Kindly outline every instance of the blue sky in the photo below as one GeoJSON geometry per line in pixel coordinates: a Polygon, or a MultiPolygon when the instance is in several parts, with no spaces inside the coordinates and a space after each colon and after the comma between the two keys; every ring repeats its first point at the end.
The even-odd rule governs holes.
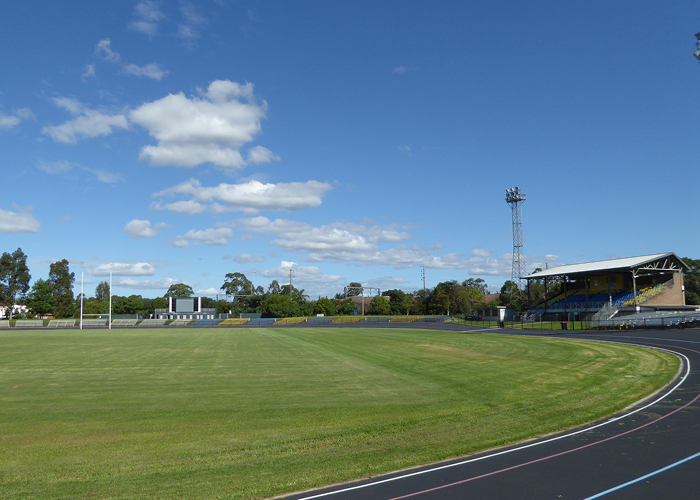
{"type": "Polygon", "coordinates": [[[504,190],[518,185],[528,198],[523,207],[524,249],[528,268],[667,252],[698,258],[697,209],[691,189],[698,184],[698,126],[700,66],[693,56],[696,32],[700,31],[700,4],[688,1],[393,2],[87,1],[62,2],[30,0],[5,6],[0,22],[0,143],[3,193],[0,199],[0,252],[24,249],[34,279],[47,277],[49,264],[65,257],[78,278],[84,273],[86,295],[113,272],[114,294],[161,297],[172,283],[185,282],[202,295],[216,294],[228,272],[244,272],[257,286],[290,279],[313,298],[338,293],[352,280],[381,289],[422,289],[421,269],[425,269],[427,287],[452,279],[483,278],[495,292],[511,275],[511,213],[504,190]]]}

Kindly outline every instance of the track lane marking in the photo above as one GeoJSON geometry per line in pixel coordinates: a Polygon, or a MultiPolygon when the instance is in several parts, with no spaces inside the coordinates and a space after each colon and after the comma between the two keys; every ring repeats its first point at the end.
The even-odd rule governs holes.
{"type": "MultiPolygon", "coordinates": [[[[537,441],[529,444],[474,458],[396,476],[340,489],[298,498],[297,500],[311,500],[362,489],[442,470],[468,464],[549,443],[590,431],[628,417],[659,403],[679,388],[685,381],[690,374],[691,368],[689,359],[683,354],[669,349],[657,347],[650,347],[672,353],[683,359],[685,363],[685,373],[675,385],[661,396],[653,401],[630,412],[609,419],[592,426],[541,441],[537,441]]],[[[626,432],[585,446],[540,459],[465,480],[435,488],[441,489],[510,470],[559,456],[619,437],[647,426],[671,415],[694,402],[700,398],[700,393],[697,397],[686,405],[658,419],[626,432]]],[[[426,490],[394,498],[388,500],[397,500],[429,492],[434,490],[426,490]]],[[[686,349],[694,352],[698,352],[691,349],[686,349]]]]}
{"type": "Polygon", "coordinates": [[[584,499],[585,500],[592,500],[603,497],[603,496],[639,482],[676,467],[696,458],[700,457],[700,452],[667,466],[635,479],[619,485],[584,499]]]}

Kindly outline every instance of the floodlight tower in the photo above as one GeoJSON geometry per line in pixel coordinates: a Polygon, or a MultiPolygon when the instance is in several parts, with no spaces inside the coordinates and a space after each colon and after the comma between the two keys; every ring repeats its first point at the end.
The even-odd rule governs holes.
{"type": "Polygon", "coordinates": [[[520,207],[526,198],[521,192],[519,187],[506,189],[506,202],[511,206],[512,212],[513,243],[512,262],[512,271],[511,280],[517,284],[520,291],[522,291],[522,281],[523,277],[526,273],[526,268],[523,250],[523,236],[521,211],[520,207]]]}
{"type": "Polygon", "coordinates": [[[700,60],[700,32],[695,34],[697,41],[698,39],[696,46],[699,50],[697,50],[694,54],[695,57],[699,60],[700,60]]]}

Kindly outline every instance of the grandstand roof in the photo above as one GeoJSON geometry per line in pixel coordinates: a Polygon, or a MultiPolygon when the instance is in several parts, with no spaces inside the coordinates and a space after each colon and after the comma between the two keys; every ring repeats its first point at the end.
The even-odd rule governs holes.
{"type": "Polygon", "coordinates": [[[679,272],[690,269],[682,260],[673,253],[661,253],[636,257],[624,258],[593,262],[559,266],[546,270],[533,273],[525,277],[527,279],[538,279],[555,276],[568,276],[578,274],[603,273],[611,273],[625,271],[631,272],[635,270],[657,272],[679,272]]]}

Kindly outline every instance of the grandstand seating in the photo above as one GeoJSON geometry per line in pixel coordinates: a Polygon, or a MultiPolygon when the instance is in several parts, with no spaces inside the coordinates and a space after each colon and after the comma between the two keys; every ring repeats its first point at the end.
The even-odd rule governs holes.
{"type": "Polygon", "coordinates": [[[248,324],[250,320],[250,318],[228,318],[219,323],[219,326],[239,326],[248,324]]]}
{"type": "Polygon", "coordinates": [[[308,319],[306,322],[308,324],[321,324],[330,323],[334,322],[334,318],[328,317],[313,317],[308,319]]]}
{"type": "Polygon", "coordinates": [[[170,322],[168,326],[185,326],[191,323],[193,321],[190,319],[176,319],[171,322],[170,322]]]}
{"type": "Polygon", "coordinates": [[[303,323],[307,321],[307,318],[303,317],[290,317],[286,318],[282,318],[278,320],[273,324],[277,325],[294,325],[303,323]]]}
{"type": "Polygon", "coordinates": [[[137,319],[116,319],[112,321],[112,327],[132,327],[136,325],[138,321],[137,319]]]}
{"type": "Polygon", "coordinates": [[[220,324],[222,320],[218,319],[198,319],[193,321],[192,321],[188,324],[191,326],[215,326],[220,324]]]}
{"type": "Polygon", "coordinates": [[[355,315],[351,316],[345,316],[337,317],[333,319],[333,323],[337,324],[350,323],[354,323],[359,322],[364,320],[364,317],[358,315],[355,315]]]}
{"type": "Polygon", "coordinates": [[[44,325],[43,320],[17,320],[15,323],[15,328],[43,328],[44,325]]]}
{"type": "Polygon", "coordinates": [[[9,328],[9,320],[0,320],[0,328],[9,328]]]}
{"type": "Polygon", "coordinates": [[[145,319],[139,323],[140,328],[141,327],[156,327],[165,326],[168,321],[167,319],[145,319]]]}
{"type": "Polygon", "coordinates": [[[275,323],[276,319],[277,318],[254,318],[247,324],[250,325],[269,325],[275,323]]]}
{"type": "Polygon", "coordinates": [[[108,319],[89,319],[85,320],[84,318],[83,323],[83,328],[105,327],[108,325],[108,319]]]}
{"type": "Polygon", "coordinates": [[[77,324],[75,319],[54,319],[49,321],[48,328],[62,328],[73,327],[77,324]]]}

